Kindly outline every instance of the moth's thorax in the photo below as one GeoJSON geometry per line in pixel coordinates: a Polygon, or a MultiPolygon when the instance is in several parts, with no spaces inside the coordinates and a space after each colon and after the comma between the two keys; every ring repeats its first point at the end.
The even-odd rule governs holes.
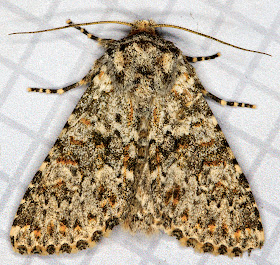
{"type": "MultiPolygon", "coordinates": [[[[120,84],[119,89],[124,90],[132,94],[145,90],[144,96],[156,96],[157,93],[166,93],[170,88],[176,77],[176,66],[180,60],[182,60],[181,52],[174,44],[163,39],[159,36],[154,36],[146,32],[141,32],[123,39],[112,44],[112,47],[107,48],[107,56],[106,58],[110,65],[108,65],[112,72],[112,76],[116,76],[116,82],[120,84]]],[[[141,94],[139,98],[143,98],[141,94]]]]}

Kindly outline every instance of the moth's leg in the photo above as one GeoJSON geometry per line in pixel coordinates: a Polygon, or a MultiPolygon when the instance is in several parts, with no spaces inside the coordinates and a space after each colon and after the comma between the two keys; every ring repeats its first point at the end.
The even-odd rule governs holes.
{"type": "Polygon", "coordinates": [[[27,91],[30,92],[34,92],[45,93],[49,94],[54,93],[63,94],[63,93],[72,89],[80,86],[85,85],[88,83],[87,79],[88,75],[87,74],[84,78],[79,81],[75,83],[70,85],[63,88],[58,89],[54,89],[36,88],[28,88],[27,91]]]}
{"type": "Polygon", "coordinates": [[[198,61],[203,61],[217,58],[218,57],[222,55],[219,52],[215,54],[210,56],[200,57],[194,57],[184,56],[184,58],[187,62],[194,63],[198,61]]]}
{"type": "MultiPolygon", "coordinates": [[[[77,27],[73,27],[77,29],[84,34],[89,38],[99,42],[99,43],[104,44],[102,43],[107,44],[105,43],[116,41],[112,39],[102,39],[88,32],[86,29],[79,26],[75,26],[77,27]]],[[[69,18],[66,22],[68,24],[70,24],[68,25],[74,24],[69,18]]]]}
{"type": "Polygon", "coordinates": [[[212,94],[204,89],[201,90],[203,91],[201,91],[204,96],[209,98],[212,99],[217,102],[223,106],[228,105],[228,106],[239,107],[252,108],[256,108],[256,105],[253,105],[246,103],[233,102],[224,100],[212,94]]]}

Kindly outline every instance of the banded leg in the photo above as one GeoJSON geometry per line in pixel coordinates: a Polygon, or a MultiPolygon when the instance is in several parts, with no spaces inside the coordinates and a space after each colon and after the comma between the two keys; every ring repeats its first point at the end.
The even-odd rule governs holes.
{"type": "Polygon", "coordinates": [[[201,91],[204,96],[214,100],[215,101],[223,106],[228,105],[228,106],[239,107],[252,108],[256,108],[256,105],[252,105],[247,103],[242,103],[236,102],[226,101],[212,94],[204,89],[201,91]]]}
{"type": "MultiPolygon", "coordinates": [[[[77,27],[73,27],[77,29],[84,34],[89,38],[94,40],[97,41],[102,44],[102,42],[106,42],[105,43],[109,41],[110,42],[115,40],[111,39],[102,39],[88,32],[85,28],[81,28],[80,26],[75,26],[77,27]]],[[[75,24],[69,19],[65,22],[70,25],[73,24],[75,24]]]]}
{"type": "Polygon", "coordinates": [[[30,92],[35,92],[51,94],[52,93],[63,94],[63,93],[72,89],[80,86],[85,85],[88,83],[87,78],[88,75],[87,74],[84,78],[77,82],[71,85],[67,86],[63,88],[57,89],[53,89],[35,88],[28,88],[27,91],[30,92]]]}
{"type": "MultiPolygon", "coordinates": [[[[83,79],[73,84],[63,88],[57,89],[53,89],[35,88],[28,88],[27,91],[30,92],[34,92],[45,93],[49,94],[54,93],[62,94],[65,92],[77,87],[88,84],[88,78],[87,78],[90,73],[90,71],[83,79]]],[[[105,45],[106,45],[106,43],[114,41],[115,40],[109,39],[102,39],[97,37],[92,34],[91,34],[85,29],[78,26],[77,27],[74,27],[79,30],[90,38],[97,41],[102,44],[105,45]]],[[[74,24],[73,23],[69,18],[66,22],[70,25],[70,24],[74,24]]]]}
{"type": "Polygon", "coordinates": [[[219,52],[215,54],[210,56],[200,57],[194,57],[184,56],[184,59],[188,62],[194,63],[198,61],[202,61],[214,59],[222,55],[219,52]]]}

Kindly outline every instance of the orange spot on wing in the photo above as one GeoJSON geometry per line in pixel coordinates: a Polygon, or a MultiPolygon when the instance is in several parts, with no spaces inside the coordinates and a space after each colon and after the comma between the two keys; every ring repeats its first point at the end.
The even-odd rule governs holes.
{"type": "Polygon", "coordinates": [[[182,214],[181,221],[182,219],[182,222],[186,223],[188,221],[188,217],[189,213],[187,207],[182,214]]]}
{"type": "Polygon", "coordinates": [[[235,239],[238,241],[240,240],[241,234],[241,230],[239,229],[238,228],[234,234],[235,239]]]}
{"type": "Polygon", "coordinates": [[[183,149],[183,150],[188,148],[190,146],[186,143],[182,144],[179,144],[178,149],[178,150],[183,149]]]}
{"type": "Polygon", "coordinates": [[[38,189],[39,193],[43,193],[47,190],[47,186],[44,184],[38,187],[38,189]]]}
{"type": "Polygon", "coordinates": [[[59,232],[64,236],[65,236],[67,227],[66,226],[66,225],[62,224],[64,223],[61,223],[59,228],[59,232]]]}
{"type": "Polygon", "coordinates": [[[172,87],[171,92],[173,92],[174,93],[176,97],[180,94],[173,88],[172,87]]]}
{"type": "Polygon", "coordinates": [[[96,221],[96,216],[91,213],[89,213],[87,217],[89,221],[89,222],[96,221]]]}
{"type": "Polygon", "coordinates": [[[100,80],[104,74],[104,71],[101,71],[98,76],[99,78],[100,80]]]}
{"type": "Polygon", "coordinates": [[[130,109],[128,119],[128,125],[130,126],[132,124],[133,118],[133,107],[131,99],[130,102],[130,109]]]}
{"type": "Polygon", "coordinates": [[[65,183],[64,181],[60,179],[57,183],[56,186],[61,187],[61,186],[66,184],[65,183]]]}
{"type": "Polygon", "coordinates": [[[74,225],[74,230],[77,231],[81,231],[82,228],[80,223],[77,219],[74,225]]]}
{"type": "Polygon", "coordinates": [[[97,157],[98,160],[103,161],[102,155],[100,154],[98,154],[97,157]]]}
{"type": "Polygon", "coordinates": [[[212,139],[208,142],[203,142],[199,144],[199,146],[208,147],[212,146],[215,142],[214,139],[212,139]]]}
{"type": "Polygon", "coordinates": [[[224,185],[219,181],[215,184],[216,186],[217,187],[223,187],[224,185]]]}
{"type": "Polygon", "coordinates": [[[104,208],[106,206],[107,202],[107,200],[103,200],[100,204],[101,208],[104,208]]]}
{"type": "Polygon", "coordinates": [[[34,235],[36,238],[40,238],[41,236],[41,230],[39,229],[35,230],[34,231],[34,235]]]}
{"type": "Polygon", "coordinates": [[[156,149],[156,158],[158,167],[160,167],[161,161],[160,153],[158,147],[156,149]]]}
{"type": "Polygon", "coordinates": [[[195,127],[199,127],[203,124],[200,122],[195,122],[197,123],[193,123],[192,126],[195,127]]]}
{"type": "Polygon", "coordinates": [[[96,148],[104,149],[105,147],[103,143],[102,143],[98,145],[96,145],[96,148]]]}
{"type": "Polygon", "coordinates": [[[58,162],[56,163],[66,164],[73,165],[77,165],[77,162],[76,161],[72,161],[72,160],[61,157],[56,160],[58,162]]]}
{"type": "Polygon", "coordinates": [[[129,155],[128,150],[129,152],[129,145],[126,145],[124,148],[124,158],[123,159],[125,167],[127,166],[127,162],[129,159],[130,158],[129,155]]]}
{"type": "Polygon", "coordinates": [[[215,184],[215,188],[219,189],[220,188],[228,189],[227,188],[221,181],[219,181],[215,184]]]}
{"type": "Polygon", "coordinates": [[[251,234],[251,229],[249,228],[245,228],[246,231],[251,234]]]}
{"type": "Polygon", "coordinates": [[[75,227],[74,230],[77,231],[81,231],[81,227],[79,225],[75,227]]]}
{"type": "Polygon", "coordinates": [[[236,194],[238,193],[238,191],[236,187],[235,186],[232,190],[233,193],[236,194]]]}
{"type": "Polygon", "coordinates": [[[79,140],[75,140],[73,136],[70,136],[70,144],[79,145],[83,145],[84,143],[84,142],[79,140]]]}
{"type": "Polygon", "coordinates": [[[185,72],[183,73],[186,78],[187,81],[189,78],[190,78],[188,73],[185,72]]]}
{"type": "Polygon", "coordinates": [[[209,228],[210,233],[214,233],[214,232],[216,228],[217,227],[213,224],[209,224],[211,225],[208,225],[208,230],[209,228]]]}
{"type": "Polygon", "coordinates": [[[185,215],[183,215],[181,219],[183,221],[181,222],[185,222],[184,223],[188,221],[188,217],[185,215]]]}
{"type": "Polygon", "coordinates": [[[87,125],[91,125],[91,124],[90,120],[83,118],[80,120],[83,124],[87,125]]]}
{"type": "Polygon", "coordinates": [[[227,235],[228,233],[228,226],[226,224],[222,224],[222,229],[223,235],[227,235]]]}
{"type": "Polygon", "coordinates": [[[228,189],[221,181],[217,181],[219,182],[215,183],[215,188],[214,186],[213,193],[214,191],[221,192],[223,191],[221,190],[227,190],[228,189]]]}
{"type": "Polygon", "coordinates": [[[193,97],[189,91],[188,89],[183,89],[183,93],[186,97],[188,102],[192,100],[193,98],[193,97]]]}
{"type": "Polygon", "coordinates": [[[157,124],[159,123],[159,121],[157,107],[155,107],[153,113],[154,123],[157,124]]]}
{"type": "Polygon", "coordinates": [[[52,236],[52,235],[54,232],[54,226],[53,222],[50,222],[47,227],[47,233],[52,236]]]}

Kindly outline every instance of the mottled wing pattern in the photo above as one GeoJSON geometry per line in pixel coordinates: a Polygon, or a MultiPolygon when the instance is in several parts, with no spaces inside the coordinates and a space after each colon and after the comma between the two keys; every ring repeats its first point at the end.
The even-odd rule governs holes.
{"type": "Polygon", "coordinates": [[[106,52],[96,63],[85,80],[89,86],[65,126],[61,134],[29,186],[17,212],[11,231],[11,240],[14,250],[22,254],[27,253],[51,254],[64,252],[71,253],[95,244],[103,235],[119,223],[132,232],[140,231],[151,233],[162,230],[180,240],[184,245],[191,246],[200,251],[237,256],[254,248],[260,248],[265,240],[258,209],[248,183],[210,109],[202,95],[203,88],[192,67],[185,61],[180,50],[171,43],[161,38],[147,21],[140,21],[140,26],[132,31],[127,37],[119,41],[107,41],[106,52]]]}
{"type": "Polygon", "coordinates": [[[199,92],[202,87],[191,66],[184,63],[178,63],[178,76],[170,94],[156,98],[153,111],[154,114],[150,124],[150,137],[149,155],[147,163],[147,170],[136,196],[141,204],[142,220],[152,215],[147,224],[142,226],[144,231],[150,231],[163,230],[170,235],[175,236],[183,245],[191,246],[200,251],[216,254],[226,254],[230,256],[239,256],[245,251],[262,247],[264,240],[263,229],[258,209],[249,185],[207,103],[199,92]]]}
{"type": "Polygon", "coordinates": [[[24,254],[40,253],[38,254],[69,253],[84,249],[95,244],[103,235],[117,225],[122,214],[127,204],[130,200],[131,193],[129,188],[133,175],[128,168],[135,157],[134,145],[132,140],[135,127],[127,113],[130,113],[128,96],[119,97],[113,89],[108,73],[106,64],[101,57],[92,70],[92,82],[68,120],[62,132],[29,186],[21,202],[13,223],[10,235],[12,244],[15,251],[24,254]]]}

